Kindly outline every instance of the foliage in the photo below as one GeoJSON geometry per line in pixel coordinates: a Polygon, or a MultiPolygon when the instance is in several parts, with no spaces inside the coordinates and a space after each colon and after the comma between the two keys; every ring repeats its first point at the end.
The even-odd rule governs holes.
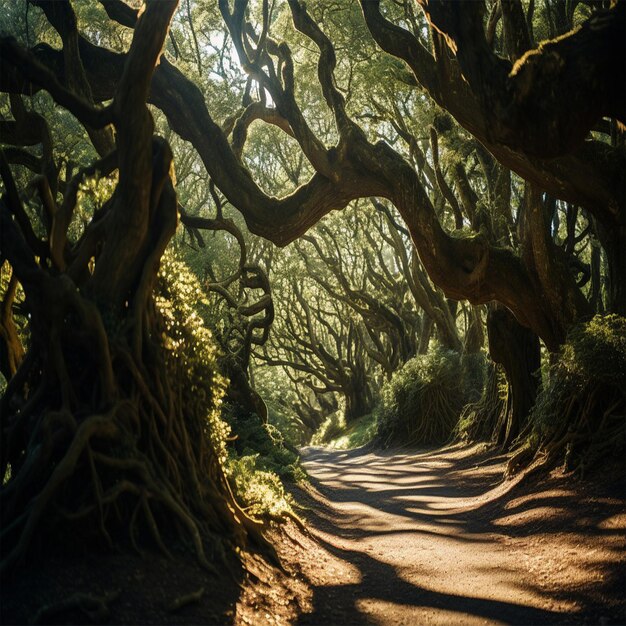
{"type": "Polygon", "coordinates": [[[277,427],[270,423],[264,423],[258,415],[240,410],[236,407],[228,407],[224,417],[230,426],[234,439],[230,453],[229,458],[253,456],[258,455],[256,466],[259,470],[273,473],[280,477],[295,481],[304,478],[304,473],[299,463],[299,456],[296,450],[286,442],[284,437],[277,427]]]}
{"type": "Polygon", "coordinates": [[[307,429],[294,413],[293,407],[298,398],[297,391],[283,368],[257,367],[253,369],[255,387],[262,397],[268,411],[268,422],[277,428],[281,433],[285,440],[286,445],[295,448],[305,444],[310,437],[310,432],[307,437],[307,429]]]}
{"type": "Polygon", "coordinates": [[[352,449],[361,447],[366,445],[373,441],[376,436],[378,425],[376,411],[372,413],[359,417],[345,427],[342,420],[337,420],[334,415],[329,417],[322,425],[318,432],[323,434],[318,442],[317,432],[312,441],[313,444],[317,443],[323,443],[332,448],[339,449],[352,449]],[[336,423],[339,427],[339,431],[332,425],[336,423]]]}
{"type": "Polygon", "coordinates": [[[463,386],[461,362],[458,353],[436,346],[430,353],[415,357],[404,364],[383,387],[378,430],[378,438],[384,446],[440,443],[448,440],[455,425],[467,394],[463,386]]]}
{"type": "Polygon", "coordinates": [[[285,491],[283,484],[276,473],[260,469],[266,466],[265,458],[258,454],[250,454],[239,457],[235,456],[230,457],[226,467],[229,478],[238,500],[242,503],[247,514],[259,518],[280,519],[292,512],[292,499],[285,491]]]}
{"type": "Polygon", "coordinates": [[[601,457],[623,451],[625,443],[626,423],[624,418],[626,407],[626,318],[612,314],[608,315],[596,315],[591,321],[573,327],[557,359],[550,368],[548,378],[530,415],[532,430],[527,446],[531,450],[540,449],[546,456],[547,460],[557,462],[564,460],[566,468],[577,469],[582,472],[601,457]]]}
{"type": "Polygon", "coordinates": [[[206,327],[198,311],[203,298],[203,292],[196,277],[172,249],[168,248],[162,258],[157,289],[156,303],[163,322],[162,340],[167,357],[166,361],[171,381],[179,381],[181,398],[186,409],[185,414],[187,418],[207,412],[208,424],[206,430],[216,455],[222,464],[226,459],[226,439],[230,431],[229,425],[220,418],[220,409],[227,382],[218,372],[217,361],[217,351],[211,331],[206,327]]]}
{"type": "Polygon", "coordinates": [[[287,410],[284,410],[279,406],[266,402],[268,409],[268,424],[276,428],[281,434],[284,439],[285,446],[292,448],[296,448],[306,443],[306,433],[301,422],[291,413],[287,410]]]}
{"type": "Polygon", "coordinates": [[[327,417],[322,423],[311,439],[311,445],[322,445],[331,443],[331,442],[344,434],[346,430],[346,425],[344,413],[343,411],[336,411],[327,417]]]}
{"type": "Polygon", "coordinates": [[[298,452],[287,442],[279,429],[271,423],[264,423],[258,415],[244,410],[237,406],[227,406],[224,416],[233,433],[226,465],[226,471],[233,492],[248,514],[258,518],[278,519],[292,514],[291,499],[284,489],[283,480],[298,481],[305,479],[306,475],[300,464],[298,452]]]}
{"type": "MultiPolygon", "coordinates": [[[[208,433],[219,460],[223,464],[237,500],[252,516],[277,518],[291,509],[281,479],[299,480],[304,477],[297,453],[293,448],[288,447],[281,432],[271,424],[264,424],[257,414],[242,411],[238,406],[225,406],[223,411],[212,411],[209,415],[208,433]],[[227,451],[227,438],[233,441],[227,451]]],[[[204,293],[196,276],[174,252],[169,249],[163,257],[160,275],[160,287],[157,303],[164,318],[167,332],[163,338],[170,355],[169,366],[178,369],[186,383],[183,390],[186,406],[196,402],[199,408],[214,396],[216,406],[220,408],[227,383],[217,372],[217,352],[211,331],[206,327],[201,315],[203,304],[206,304],[204,293]]]]}
{"type": "Polygon", "coordinates": [[[478,399],[469,401],[463,408],[455,431],[458,438],[463,441],[471,442],[488,440],[492,438],[495,432],[497,423],[501,413],[506,408],[507,394],[508,390],[505,373],[502,367],[491,362],[487,369],[486,382],[478,399]]]}

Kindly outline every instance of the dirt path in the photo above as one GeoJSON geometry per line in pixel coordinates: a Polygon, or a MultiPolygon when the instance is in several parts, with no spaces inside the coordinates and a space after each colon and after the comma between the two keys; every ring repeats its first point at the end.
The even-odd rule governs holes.
{"type": "Polygon", "coordinates": [[[312,478],[313,488],[300,497],[316,543],[308,539],[303,570],[313,587],[311,612],[300,617],[299,624],[469,624],[626,623],[624,569],[626,519],[623,482],[601,488],[578,485],[575,490],[564,481],[555,478],[534,486],[519,486],[511,493],[511,483],[502,484],[503,459],[481,455],[476,448],[455,447],[418,454],[349,452],[310,448],[303,452],[304,463],[312,478]]]}

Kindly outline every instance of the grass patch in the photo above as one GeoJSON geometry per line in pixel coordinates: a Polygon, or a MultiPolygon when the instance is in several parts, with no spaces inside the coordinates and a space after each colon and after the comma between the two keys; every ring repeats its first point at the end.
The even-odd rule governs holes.
{"type": "Polygon", "coordinates": [[[324,445],[331,448],[338,449],[351,449],[361,447],[372,441],[376,434],[377,430],[377,418],[375,413],[366,414],[354,420],[347,426],[343,417],[340,413],[336,413],[328,417],[313,437],[311,441],[311,445],[324,445]]]}

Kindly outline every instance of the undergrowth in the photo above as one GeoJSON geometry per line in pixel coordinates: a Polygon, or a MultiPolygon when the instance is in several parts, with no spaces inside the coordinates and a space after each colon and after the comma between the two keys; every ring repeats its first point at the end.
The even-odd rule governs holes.
{"type": "MultiPolygon", "coordinates": [[[[221,410],[209,415],[210,426],[208,433],[237,501],[251,517],[277,519],[292,511],[289,499],[281,480],[299,481],[306,476],[300,465],[298,452],[291,447],[277,428],[270,423],[264,424],[260,417],[231,405],[221,405],[221,410]]],[[[194,277],[179,260],[166,253],[163,264],[163,273],[178,277],[176,288],[179,297],[159,298],[159,306],[170,327],[168,345],[186,374],[185,392],[187,403],[193,398],[198,402],[206,401],[208,392],[203,388],[201,382],[211,380],[212,387],[218,395],[216,405],[220,405],[227,382],[216,373],[217,353],[212,335],[205,325],[205,310],[202,306],[202,293],[194,277]],[[214,368],[210,378],[195,375],[198,363],[208,363],[214,368]],[[194,350],[189,349],[187,338],[188,328],[193,328],[194,350]]]]}
{"type": "Polygon", "coordinates": [[[439,347],[426,354],[414,357],[404,364],[383,387],[379,415],[378,438],[383,446],[444,443],[450,436],[466,399],[466,393],[461,362],[458,353],[439,347]]]}
{"type": "Polygon", "coordinates": [[[556,361],[550,366],[547,378],[530,415],[531,431],[509,464],[509,471],[513,471],[534,455],[541,455],[545,464],[553,465],[563,462],[565,470],[575,470],[582,474],[608,457],[619,458],[624,452],[626,433],[626,318],[611,313],[611,315],[596,315],[590,322],[573,327],[556,361]]]}
{"type": "Polygon", "coordinates": [[[327,445],[331,442],[345,433],[346,429],[346,423],[343,411],[336,411],[330,415],[325,419],[311,438],[311,445],[322,446],[327,445]]]}
{"type": "Polygon", "coordinates": [[[275,472],[263,470],[264,462],[260,454],[251,454],[239,457],[235,455],[229,456],[226,467],[229,480],[238,500],[248,515],[257,518],[282,519],[287,514],[291,513],[293,501],[290,495],[286,493],[282,481],[275,472]]]}
{"type": "Polygon", "coordinates": [[[264,423],[258,415],[244,411],[234,405],[225,410],[224,416],[231,428],[232,435],[229,447],[226,467],[229,480],[238,500],[244,507],[247,513],[255,517],[277,519],[284,517],[292,512],[292,500],[284,489],[283,480],[295,482],[305,479],[306,475],[300,464],[298,453],[285,439],[281,432],[272,423],[264,423]]]}
{"type": "Polygon", "coordinates": [[[486,380],[481,394],[478,399],[470,401],[464,406],[455,430],[456,437],[462,441],[468,442],[487,441],[493,438],[501,412],[506,409],[508,387],[503,367],[494,363],[488,363],[486,380]]]}
{"type": "Polygon", "coordinates": [[[372,441],[376,435],[377,429],[377,416],[375,412],[359,417],[346,426],[345,421],[342,414],[338,413],[333,414],[326,419],[322,424],[311,440],[311,445],[325,445],[332,448],[339,449],[351,449],[361,447],[372,441]]]}

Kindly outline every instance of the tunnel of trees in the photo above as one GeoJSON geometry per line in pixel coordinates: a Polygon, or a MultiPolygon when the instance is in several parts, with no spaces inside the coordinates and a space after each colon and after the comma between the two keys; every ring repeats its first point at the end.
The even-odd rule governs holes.
{"type": "Polygon", "coordinates": [[[543,0],[348,0],[340,2],[287,0],[164,0],[130,1],[5,0],[2,4],[0,51],[0,204],[1,538],[3,574],[10,573],[39,546],[71,544],[77,533],[100,546],[155,546],[167,554],[182,542],[209,568],[248,546],[272,554],[260,520],[244,510],[225,469],[231,439],[246,420],[289,432],[287,447],[307,442],[329,416],[340,415],[347,425],[367,415],[378,415],[381,443],[444,442],[453,435],[488,441],[512,453],[510,471],[538,458],[581,468],[624,446],[626,324],[625,93],[625,1],[543,0]],[[419,378],[423,415],[433,414],[433,424],[397,418],[419,378]]]}

